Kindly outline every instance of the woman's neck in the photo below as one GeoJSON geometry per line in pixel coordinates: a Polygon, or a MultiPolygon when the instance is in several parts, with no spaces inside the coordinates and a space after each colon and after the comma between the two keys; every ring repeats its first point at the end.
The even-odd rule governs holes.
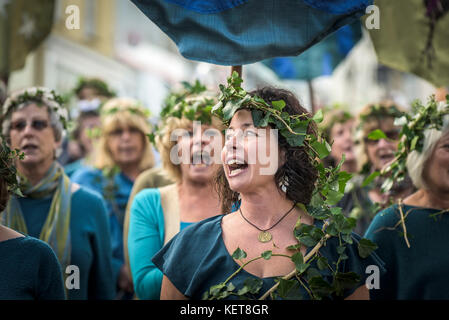
{"type": "Polygon", "coordinates": [[[125,165],[119,166],[122,173],[132,181],[134,181],[141,172],[139,169],[137,164],[133,164],[131,165],[125,165]]]}
{"type": "Polygon", "coordinates": [[[213,182],[205,183],[195,183],[194,181],[182,180],[177,186],[178,190],[181,220],[187,222],[195,222],[217,215],[221,213],[221,207],[219,198],[212,183],[213,182]]]}
{"type": "Polygon", "coordinates": [[[33,186],[38,184],[45,176],[52,165],[53,161],[48,163],[37,165],[28,166],[23,164],[19,161],[17,164],[17,168],[21,175],[23,175],[33,186]]]}
{"type": "Polygon", "coordinates": [[[420,189],[408,197],[404,200],[404,204],[422,207],[438,209],[445,210],[449,209],[449,194],[442,195],[425,189],[420,189]]]}
{"type": "MultiPolygon", "coordinates": [[[[265,188],[263,190],[257,191],[247,194],[241,194],[241,205],[240,209],[245,218],[263,229],[271,227],[275,223],[287,212],[291,209],[294,203],[287,198],[285,194],[280,192],[275,186],[273,190],[265,188]]],[[[295,212],[299,212],[299,208],[298,210],[295,212]]]]}

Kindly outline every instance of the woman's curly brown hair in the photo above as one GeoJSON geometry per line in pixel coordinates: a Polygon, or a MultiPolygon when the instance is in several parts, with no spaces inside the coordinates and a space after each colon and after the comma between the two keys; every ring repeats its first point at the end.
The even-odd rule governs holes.
{"type": "MultiPolygon", "coordinates": [[[[286,197],[295,203],[309,204],[315,187],[315,183],[318,177],[318,172],[308,154],[304,146],[300,147],[294,147],[288,144],[284,136],[278,134],[279,151],[285,153],[285,162],[277,171],[274,178],[279,191],[282,192],[280,186],[283,181],[287,181],[286,197]]],[[[287,104],[282,111],[292,114],[306,114],[311,117],[307,110],[302,106],[295,95],[288,90],[271,87],[265,87],[248,93],[250,96],[257,96],[263,99],[268,103],[275,101],[282,100],[287,104]]],[[[239,198],[239,194],[230,189],[223,167],[219,171],[216,177],[216,187],[222,203],[222,209],[224,213],[229,213],[238,204],[239,198]]],[[[317,135],[317,128],[313,121],[311,121],[306,134],[317,135]]]]}

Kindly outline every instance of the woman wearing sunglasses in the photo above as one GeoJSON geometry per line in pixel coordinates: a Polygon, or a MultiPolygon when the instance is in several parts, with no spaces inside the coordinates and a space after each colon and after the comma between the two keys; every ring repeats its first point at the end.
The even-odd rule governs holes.
{"type": "Polygon", "coordinates": [[[124,262],[123,237],[123,231],[124,219],[127,203],[136,178],[143,171],[154,166],[154,157],[150,143],[146,136],[150,131],[150,126],[148,120],[148,111],[139,101],[129,98],[115,98],[106,102],[102,108],[101,121],[102,136],[99,138],[94,161],[95,168],[82,168],[73,173],[72,180],[102,195],[106,201],[106,205],[108,210],[113,252],[113,268],[118,290],[117,299],[131,299],[133,295],[133,284],[128,271],[127,266],[124,262]]]}
{"type": "Polygon", "coordinates": [[[16,165],[20,178],[21,185],[20,189],[25,197],[12,196],[2,216],[2,224],[21,233],[43,240],[52,247],[61,265],[66,287],[67,299],[113,299],[115,292],[112,269],[111,246],[106,210],[100,196],[96,195],[73,183],[65,174],[60,164],[55,160],[61,144],[66,116],[66,110],[62,108],[62,99],[55,92],[45,88],[30,88],[11,95],[3,106],[2,123],[2,132],[11,149],[17,149],[24,153],[24,158],[16,161],[16,165]]]}
{"type": "Polygon", "coordinates": [[[360,176],[355,177],[354,182],[338,205],[342,207],[351,216],[357,219],[356,233],[363,235],[375,215],[380,209],[378,205],[385,206],[392,200],[399,196],[410,194],[412,186],[408,179],[400,185],[396,185],[391,189],[391,193],[382,192],[381,187],[384,181],[382,177],[377,177],[369,186],[362,186],[363,180],[371,174],[376,171],[380,172],[387,164],[393,160],[397,149],[400,128],[394,124],[395,118],[403,115],[402,108],[398,108],[394,103],[388,101],[377,104],[369,104],[362,109],[357,118],[355,126],[355,151],[357,159],[358,169],[360,176]],[[380,130],[385,134],[384,138],[378,139],[373,139],[369,138],[371,131],[380,130]]]}

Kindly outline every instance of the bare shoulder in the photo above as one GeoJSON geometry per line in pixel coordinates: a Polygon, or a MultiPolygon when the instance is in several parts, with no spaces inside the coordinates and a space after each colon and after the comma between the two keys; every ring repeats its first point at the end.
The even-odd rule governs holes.
{"type": "Polygon", "coordinates": [[[79,184],[72,182],[71,187],[71,192],[72,194],[79,190],[81,188],[79,184]]]}
{"type": "Polygon", "coordinates": [[[5,241],[16,238],[24,237],[25,236],[9,228],[0,225],[0,242],[5,241]]]}

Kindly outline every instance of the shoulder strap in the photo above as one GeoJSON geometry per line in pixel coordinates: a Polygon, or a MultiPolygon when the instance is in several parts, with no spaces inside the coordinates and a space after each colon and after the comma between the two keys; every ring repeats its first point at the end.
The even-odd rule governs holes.
{"type": "Polygon", "coordinates": [[[180,221],[179,202],[179,198],[176,184],[173,184],[160,188],[161,200],[161,205],[163,210],[164,218],[164,232],[165,230],[164,245],[177,234],[180,230],[180,221]]]}

